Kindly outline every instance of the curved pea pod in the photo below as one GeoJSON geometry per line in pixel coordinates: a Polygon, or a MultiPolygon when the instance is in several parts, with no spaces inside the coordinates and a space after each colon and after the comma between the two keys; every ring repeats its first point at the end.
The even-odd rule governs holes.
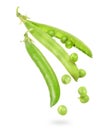
{"type": "Polygon", "coordinates": [[[58,80],[54,71],[47,60],[38,48],[34,45],[32,41],[27,35],[28,34],[25,34],[25,38],[24,40],[26,49],[31,58],[39,69],[43,76],[45,80],[49,90],[50,98],[50,105],[51,107],[55,105],[58,101],[60,96],[60,87],[58,81],[58,80]]]}
{"type": "Polygon", "coordinates": [[[48,34],[38,27],[36,26],[26,19],[26,17],[25,17],[19,13],[17,15],[21,20],[24,24],[28,30],[36,40],[37,40],[51,52],[57,57],[57,58],[64,66],[73,78],[77,81],[79,77],[79,72],[77,67],[76,64],[72,63],[70,59],[70,57],[64,49],[53,39],[48,34]]]}
{"type": "Polygon", "coordinates": [[[59,38],[62,42],[69,41],[70,41],[74,44],[72,45],[77,48],[84,53],[90,57],[92,57],[92,51],[90,49],[85,43],[75,36],[67,32],[62,30],[55,27],[44,24],[42,24],[35,22],[29,20],[30,22],[41,29],[43,29],[41,30],[45,32],[54,31],[55,37],[59,38]]]}

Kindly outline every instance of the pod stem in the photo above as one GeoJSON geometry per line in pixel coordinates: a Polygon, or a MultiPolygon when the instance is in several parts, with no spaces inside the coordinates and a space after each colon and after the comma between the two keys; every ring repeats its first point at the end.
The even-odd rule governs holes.
{"type": "Polygon", "coordinates": [[[24,33],[24,38],[23,42],[30,41],[28,42],[33,42],[33,40],[32,39],[28,37],[28,32],[30,31],[28,31],[24,33]]]}
{"type": "Polygon", "coordinates": [[[23,15],[20,13],[19,13],[18,9],[19,11],[19,7],[17,7],[16,10],[16,16],[24,23],[28,18],[29,20],[29,17],[25,15],[23,15]]]}

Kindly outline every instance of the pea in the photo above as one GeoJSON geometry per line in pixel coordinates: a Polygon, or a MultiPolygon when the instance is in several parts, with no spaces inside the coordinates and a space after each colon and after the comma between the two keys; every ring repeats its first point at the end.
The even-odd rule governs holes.
{"type": "Polygon", "coordinates": [[[64,43],[69,39],[65,36],[64,35],[61,39],[61,42],[64,43]]]}
{"type": "Polygon", "coordinates": [[[70,55],[70,59],[72,62],[76,62],[78,60],[78,56],[77,53],[73,53],[70,55]]]}
{"type": "Polygon", "coordinates": [[[73,47],[73,42],[71,41],[67,41],[65,44],[66,48],[70,49],[71,48],[73,47]]]}
{"type": "Polygon", "coordinates": [[[86,75],[86,71],[83,69],[79,69],[79,77],[84,77],[86,75]]]}
{"type": "Polygon", "coordinates": [[[89,96],[87,95],[83,96],[80,96],[79,98],[81,103],[87,103],[89,100],[89,96]]]}
{"type": "Polygon", "coordinates": [[[57,110],[60,115],[66,115],[67,113],[67,107],[64,105],[60,105],[57,110]]]}
{"type": "Polygon", "coordinates": [[[49,30],[48,33],[51,37],[55,36],[55,32],[53,30],[49,30]]]}
{"type": "Polygon", "coordinates": [[[85,87],[81,86],[83,87],[81,87],[78,89],[78,93],[82,96],[83,96],[87,95],[87,91],[85,87]]]}
{"type": "Polygon", "coordinates": [[[71,77],[69,75],[65,74],[66,75],[63,75],[61,79],[64,84],[69,84],[71,80],[71,77]]]}

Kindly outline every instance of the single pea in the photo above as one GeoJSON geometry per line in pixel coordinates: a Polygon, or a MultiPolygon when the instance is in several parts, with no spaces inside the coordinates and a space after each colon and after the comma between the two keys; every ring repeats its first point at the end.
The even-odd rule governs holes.
{"type": "Polygon", "coordinates": [[[69,39],[65,36],[64,35],[61,39],[61,42],[64,43],[69,39]]]}
{"type": "Polygon", "coordinates": [[[63,75],[61,79],[64,84],[69,84],[71,80],[71,77],[69,75],[65,74],[66,75],[63,75]]]}
{"type": "Polygon", "coordinates": [[[84,96],[87,95],[87,89],[86,88],[82,86],[82,88],[81,86],[78,90],[79,95],[80,93],[80,96],[84,96]]]}
{"type": "Polygon", "coordinates": [[[86,71],[83,69],[79,69],[79,77],[84,77],[86,75],[86,71]]]}
{"type": "Polygon", "coordinates": [[[83,96],[80,96],[79,98],[81,103],[87,103],[89,100],[89,96],[87,95],[83,96]]]}
{"type": "Polygon", "coordinates": [[[57,110],[60,115],[66,115],[67,113],[67,107],[64,105],[60,105],[57,110]]]}
{"type": "Polygon", "coordinates": [[[65,45],[67,49],[68,48],[69,49],[73,47],[73,42],[71,41],[66,41],[65,45]]]}
{"type": "Polygon", "coordinates": [[[53,30],[49,30],[48,33],[51,37],[55,36],[55,32],[53,30]]]}
{"type": "Polygon", "coordinates": [[[77,53],[73,53],[70,55],[70,59],[72,62],[76,62],[78,60],[78,56],[77,53]]]}

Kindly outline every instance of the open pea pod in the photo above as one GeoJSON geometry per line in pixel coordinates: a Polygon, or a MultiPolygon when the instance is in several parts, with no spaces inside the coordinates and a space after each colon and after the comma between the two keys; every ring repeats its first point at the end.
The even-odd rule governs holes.
{"type": "Polygon", "coordinates": [[[48,33],[52,36],[54,36],[58,38],[63,41],[63,40],[68,41],[70,41],[74,44],[72,45],[77,48],[84,53],[90,57],[92,57],[92,51],[90,49],[85,43],[75,36],[67,32],[55,27],[44,24],[39,23],[35,22],[29,20],[30,22],[41,29],[43,29],[41,30],[48,33]]]}
{"type": "Polygon", "coordinates": [[[28,30],[36,40],[37,40],[51,52],[56,56],[59,61],[63,64],[66,69],[75,80],[77,81],[79,77],[79,71],[75,63],[73,63],[70,59],[70,57],[66,51],[53,39],[45,32],[37,26],[36,26],[29,21],[26,16],[22,15],[18,12],[18,8],[16,13],[17,15],[24,24],[28,30]]]}

